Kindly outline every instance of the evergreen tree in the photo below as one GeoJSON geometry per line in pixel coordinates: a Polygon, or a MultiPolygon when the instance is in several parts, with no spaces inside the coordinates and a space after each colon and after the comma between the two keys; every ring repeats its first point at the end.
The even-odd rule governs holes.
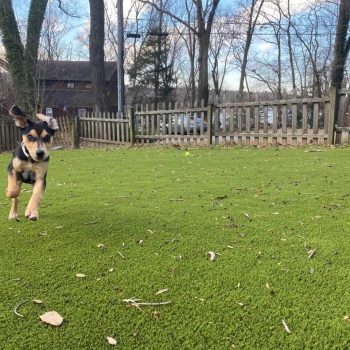
{"type": "Polygon", "coordinates": [[[167,39],[167,34],[159,33],[158,28],[153,30],[151,29],[140,54],[138,58],[127,71],[131,80],[136,80],[136,86],[137,90],[148,88],[153,89],[153,94],[152,99],[154,103],[170,101],[171,94],[174,88],[174,84],[175,80],[173,67],[174,63],[170,53],[170,45],[167,39]]]}

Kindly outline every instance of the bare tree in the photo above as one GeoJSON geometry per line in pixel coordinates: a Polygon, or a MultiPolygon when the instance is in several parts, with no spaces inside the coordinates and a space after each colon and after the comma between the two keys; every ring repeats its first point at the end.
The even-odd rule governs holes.
{"type": "Polygon", "coordinates": [[[249,52],[252,42],[253,36],[258,19],[260,15],[261,10],[265,0],[249,0],[250,2],[248,8],[244,8],[244,12],[247,11],[248,13],[248,20],[246,33],[244,49],[243,53],[243,57],[241,61],[239,91],[239,95],[240,99],[243,99],[244,82],[245,78],[249,52]]]}
{"type": "Polygon", "coordinates": [[[90,39],[89,41],[91,79],[93,88],[95,101],[94,102],[95,105],[94,110],[97,112],[101,112],[105,110],[106,106],[106,92],[105,83],[106,81],[104,63],[105,60],[104,55],[104,0],[90,0],[90,39]]]}
{"type": "MultiPolygon", "coordinates": [[[[188,79],[183,79],[188,91],[189,101],[190,106],[194,107],[196,99],[196,76],[198,72],[198,65],[196,65],[197,45],[197,36],[193,32],[190,27],[186,26],[178,22],[172,18],[175,27],[178,33],[182,39],[184,43],[188,57],[189,64],[188,79]]],[[[192,27],[196,27],[196,22],[193,14],[194,4],[192,0],[186,0],[184,3],[184,13],[182,17],[186,18],[188,23],[190,23],[192,27]]]]}
{"type": "Polygon", "coordinates": [[[170,16],[180,23],[187,27],[197,36],[199,55],[198,54],[199,68],[198,93],[198,102],[203,101],[205,105],[208,103],[209,95],[208,67],[210,38],[214,17],[220,0],[206,1],[203,7],[203,0],[192,0],[195,6],[196,16],[196,25],[194,26],[180,18],[172,12],[160,8],[156,0],[154,2],[147,0],[139,0],[150,5],[157,9],[157,11],[161,11],[170,16]]]}
{"type": "Polygon", "coordinates": [[[236,39],[234,16],[229,14],[229,10],[226,8],[218,13],[218,20],[214,25],[213,29],[215,33],[210,43],[210,53],[209,60],[211,67],[211,75],[214,87],[214,93],[217,98],[220,96],[226,74],[233,69],[232,61],[233,55],[233,51],[236,49],[235,44],[236,39]]]}

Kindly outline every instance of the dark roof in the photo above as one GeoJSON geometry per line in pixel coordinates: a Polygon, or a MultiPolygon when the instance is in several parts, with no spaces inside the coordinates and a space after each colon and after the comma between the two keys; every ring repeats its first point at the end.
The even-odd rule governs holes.
{"type": "MultiPolygon", "coordinates": [[[[39,62],[39,79],[42,80],[65,81],[78,81],[89,82],[91,81],[90,68],[90,61],[54,61],[52,62],[39,62]]],[[[110,81],[117,68],[117,63],[113,61],[105,62],[105,67],[106,81],[110,81]]]]}

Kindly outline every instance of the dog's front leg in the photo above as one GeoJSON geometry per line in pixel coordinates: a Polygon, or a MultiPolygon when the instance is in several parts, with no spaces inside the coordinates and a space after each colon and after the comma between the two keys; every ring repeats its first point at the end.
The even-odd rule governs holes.
{"type": "Polygon", "coordinates": [[[46,176],[37,178],[33,188],[33,192],[25,212],[25,217],[31,220],[35,221],[39,219],[39,215],[38,212],[40,204],[46,185],[46,176]]]}
{"type": "Polygon", "coordinates": [[[17,211],[18,203],[18,197],[20,193],[20,184],[17,178],[17,174],[16,173],[13,169],[9,171],[8,176],[8,184],[6,192],[7,197],[12,199],[11,207],[9,215],[9,220],[17,220],[18,218],[18,209],[17,211]]]}

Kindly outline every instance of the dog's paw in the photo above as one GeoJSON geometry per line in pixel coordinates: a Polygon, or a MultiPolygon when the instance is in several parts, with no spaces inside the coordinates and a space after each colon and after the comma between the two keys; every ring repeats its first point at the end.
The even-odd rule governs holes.
{"type": "Polygon", "coordinates": [[[10,213],[8,217],[9,220],[14,220],[19,221],[18,213],[10,213]]]}
{"type": "Polygon", "coordinates": [[[39,218],[38,212],[34,210],[29,210],[27,209],[25,213],[25,217],[30,220],[33,221],[37,221],[39,218]]]}

